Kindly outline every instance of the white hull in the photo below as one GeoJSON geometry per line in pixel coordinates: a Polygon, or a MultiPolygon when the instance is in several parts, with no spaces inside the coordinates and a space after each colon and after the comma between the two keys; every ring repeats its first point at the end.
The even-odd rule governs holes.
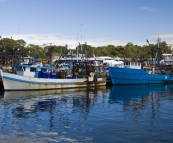
{"type": "Polygon", "coordinates": [[[32,90],[49,89],[55,89],[72,88],[78,88],[82,87],[95,86],[106,85],[106,81],[95,82],[91,82],[89,83],[86,78],[72,79],[57,79],[39,78],[35,78],[23,76],[18,75],[9,73],[6,73],[1,71],[2,79],[5,91],[6,90],[32,90]]]}

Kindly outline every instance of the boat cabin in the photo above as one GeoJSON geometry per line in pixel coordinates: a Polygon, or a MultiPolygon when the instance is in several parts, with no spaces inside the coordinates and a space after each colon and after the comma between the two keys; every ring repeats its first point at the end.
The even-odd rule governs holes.
{"type": "Polygon", "coordinates": [[[172,54],[163,53],[162,56],[164,60],[167,60],[172,59],[172,54]]]}
{"type": "Polygon", "coordinates": [[[14,64],[13,67],[13,72],[17,74],[18,75],[30,77],[38,77],[38,73],[41,71],[42,72],[48,72],[54,70],[54,67],[47,66],[37,65],[21,64],[14,64]]]}
{"type": "Polygon", "coordinates": [[[132,61],[124,61],[124,68],[138,69],[141,69],[142,67],[142,66],[140,62],[132,61]]]}

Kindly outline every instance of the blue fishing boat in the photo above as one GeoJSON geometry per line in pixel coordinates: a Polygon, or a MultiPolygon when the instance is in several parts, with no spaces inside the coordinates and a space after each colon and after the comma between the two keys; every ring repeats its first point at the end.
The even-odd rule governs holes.
{"type": "Polygon", "coordinates": [[[109,67],[109,71],[111,79],[113,85],[117,85],[134,84],[149,84],[160,83],[164,83],[173,81],[173,77],[172,74],[153,74],[146,71],[148,70],[142,69],[137,69],[125,68],[113,67],[109,67]]]}
{"type": "MultiPolygon", "coordinates": [[[[159,65],[154,64],[153,59],[154,56],[153,49],[152,54],[152,65],[143,67],[145,66],[142,65],[144,64],[137,61],[128,61],[124,62],[124,67],[109,67],[109,71],[111,79],[113,85],[137,84],[151,84],[164,83],[168,83],[173,82],[172,69],[172,65],[167,65],[169,64],[164,65],[158,64],[159,65]]],[[[159,44],[159,38],[158,40],[158,46],[159,44]]],[[[158,49],[160,49],[159,46],[158,49]]],[[[156,62],[159,63],[159,62],[160,61],[156,62]]],[[[148,40],[147,41],[149,44],[148,40]]],[[[158,55],[157,53],[156,55],[158,55]]]]}

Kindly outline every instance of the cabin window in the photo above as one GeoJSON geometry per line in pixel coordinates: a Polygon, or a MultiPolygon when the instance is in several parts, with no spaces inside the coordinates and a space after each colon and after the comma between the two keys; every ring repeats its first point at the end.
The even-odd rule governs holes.
{"type": "Polygon", "coordinates": [[[128,62],[125,62],[125,65],[128,65],[128,62]]]}
{"type": "Polygon", "coordinates": [[[135,66],[137,66],[137,63],[135,63],[135,66]]]}
{"type": "Polygon", "coordinates": [[[138,63],[138,66],[140,66],[140,63],[138,63]]]}
{"type": "Polygon", "coordinates": [[[16,67],[17,71],[23,71],[22,67],[16,67]]]}
{"type": "Polygon", "coordinates": [[[26,67],[23,67],[23,70],[26,71],[26,67]]]}
{"type": "Polygon", "coordinates": [[[134,64],[132,61],[131,65],[133,66],[134,64]]]}
{"type": "Polygon", "coordinates": [[[35,72],[36,68],[30,68],[30,72],[35,72]]]}

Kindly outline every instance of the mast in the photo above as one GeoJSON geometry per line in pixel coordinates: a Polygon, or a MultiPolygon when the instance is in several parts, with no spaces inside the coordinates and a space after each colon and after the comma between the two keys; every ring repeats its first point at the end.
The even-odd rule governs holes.
{"type": "Polygon", "coordinates": [[[148,40],[146,40],[149,46],[151,50],[152,62],[152,74],[154,74],[154,69],[155,71],[154,66],[153,60],[154,56],[154,48],[152,47],[150,47],[150,44],[148,40]]]}
{"type": "Polygon", "coordinates": [[[158,41],[157,39],[158,47],[158,58],[157,59],[158,67],[160,63],[159,64],[160,57],[160,53],[161,49],[159,43],[160,45],[161,39],[158,35],[158,41]]]}
{"type": "Polygon", "coordinates": [[[83,28],[83,24],[81,24],[81,46],[82,58],[83,61],[83,51],[82,44],[82,40],[83,28]]]}
{"type": "MultiPolygon", "coordinates": [[[[79,56],[78,50],[78,46],[74,45],[76,46],[77,54],[77,63],[78,61],[78,54],[79,56]]],[[[79,32],[78,34],[77,32],[77,36],[76,41],[77,42],[79,32]]]]}

